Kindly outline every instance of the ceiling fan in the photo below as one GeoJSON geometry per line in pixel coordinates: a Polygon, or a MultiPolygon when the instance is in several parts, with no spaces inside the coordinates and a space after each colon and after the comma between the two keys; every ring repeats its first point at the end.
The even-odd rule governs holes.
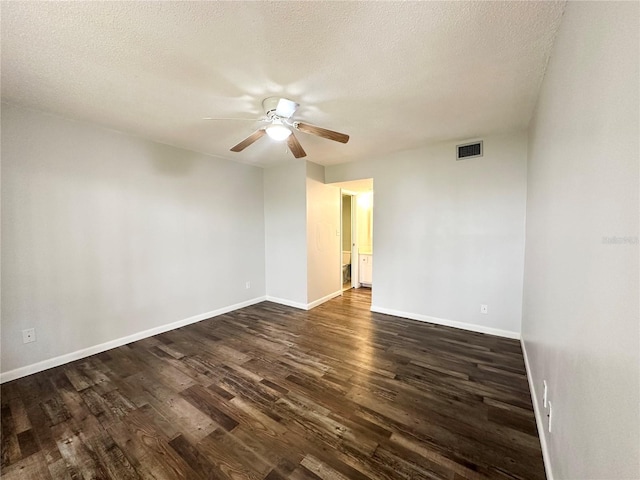
{"type": "Polygon", "coordinates": [[[288,99],[277,97],[267,97],[262,103],[266,116],[261,120],[269,124],[264,127],[260,128],[229,150],[236,152],[240,152],[265,135],[277,141],[286,141],[289,149],[295,158],[305,157],[306,153],[294,134],[294,130],[343,143],[347,143],[349,139],[348,135],[298,121],[292,118],[300,104],[288,99]]]}

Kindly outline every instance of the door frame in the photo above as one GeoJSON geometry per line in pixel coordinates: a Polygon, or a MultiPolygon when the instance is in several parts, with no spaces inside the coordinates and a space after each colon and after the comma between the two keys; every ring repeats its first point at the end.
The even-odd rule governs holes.
{"type": "Polygon", "coordinates": [[[342,266],[343,230],[343,196],[351,196],[351,283],[351,288],[360,288],[359,277],[359,270],[357,242],[357,192],[356,192],[340,188],[340,222],[341,227],[340,252],[340,279],[341,291],[342,289],[342,266]]]}

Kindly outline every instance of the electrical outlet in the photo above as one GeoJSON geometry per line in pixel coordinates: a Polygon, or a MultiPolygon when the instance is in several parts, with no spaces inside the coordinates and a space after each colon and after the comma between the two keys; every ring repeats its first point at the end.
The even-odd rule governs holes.
{"type": "Polygon", "coordinates": [[[552,413],[552,405],[551,401],[548,401],[548,411],[547,415],[548,419],[548,432],[551,433],[552,431],[552,422],[553,418],[552,413]]]}
{"type": "Polygon", "coordinates": [[[488,305],[481,305],[480,308],[480,312],[483,314],[488,314],[488,305]]]}
{"type": "Polygon", "coordinates": [[[245,286],[246,289],[250,289],[251,287],[250,281],[246,281],[245,286]]]}
{"type": "Polygon", "coordinates": [[[23,343],[28,343],[35,342],[36,340],[35,329],[33,328],[29,328],[31,329],[26,329],[22,331],[23,343]]]}
{"type": "Polygon", "coordinates": [[[543,380],[543,407],[546,408],[547,408],[548,398],[548,390],[546,380],[543,380]]]}

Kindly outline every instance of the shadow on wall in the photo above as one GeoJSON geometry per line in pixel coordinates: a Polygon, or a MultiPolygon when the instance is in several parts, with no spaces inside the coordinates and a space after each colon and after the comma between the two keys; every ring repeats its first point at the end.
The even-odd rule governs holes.
{"type": "Polygon", "coordinates": [[[148,158],[150,159],[152,166],[157,172],[167,176],[175,177],[184,176],[191,171],[195,162],[195,157],[203,155],[179,149],[170,146],[158,144],[153,144],[149,142],[147,145],[148,158]]]}

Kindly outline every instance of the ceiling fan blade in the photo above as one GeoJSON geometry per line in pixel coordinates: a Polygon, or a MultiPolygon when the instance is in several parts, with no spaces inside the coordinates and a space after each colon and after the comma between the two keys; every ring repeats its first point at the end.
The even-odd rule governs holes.
{"type": "Polygon", "coordinates": [[[294,122],[294,128],[304,133],[311,134],[335,141],[343,143],[347,143],[349,139],[348,135],[330,130],[312,125],[301,122],[294,122]]]}
{"type": "Polygon", "coordinates": [[[262,121],[265,119],[263,118],[247,118],[227,117],[203,117],[202,120],[213,120],[215,121],[220,120],[224,120],[245,121],[251,121],[255,122],[258,121],[262,121]]]}
{"type": "Polygon", "coordinates": [[[292,132],[287,139],[288,146],[295,158],[301,158],[306,156],[306,153],[299,142],[295,136],[292,132]]]}
{"type": "Polygon", "coordinates": [[[283,118],[290,118],[300,105],[295,102],[284,98],[280,98],[277,105],[275,112],[276,115],[283,118]]]}
{"type": "Polygon", "coordinates": [[[249,146],[260,138],[266,134],[266,130],[264,128],[256,131],[236,145],[229,150],[235,152],[239,152],[243,150],[249,146]]]}

